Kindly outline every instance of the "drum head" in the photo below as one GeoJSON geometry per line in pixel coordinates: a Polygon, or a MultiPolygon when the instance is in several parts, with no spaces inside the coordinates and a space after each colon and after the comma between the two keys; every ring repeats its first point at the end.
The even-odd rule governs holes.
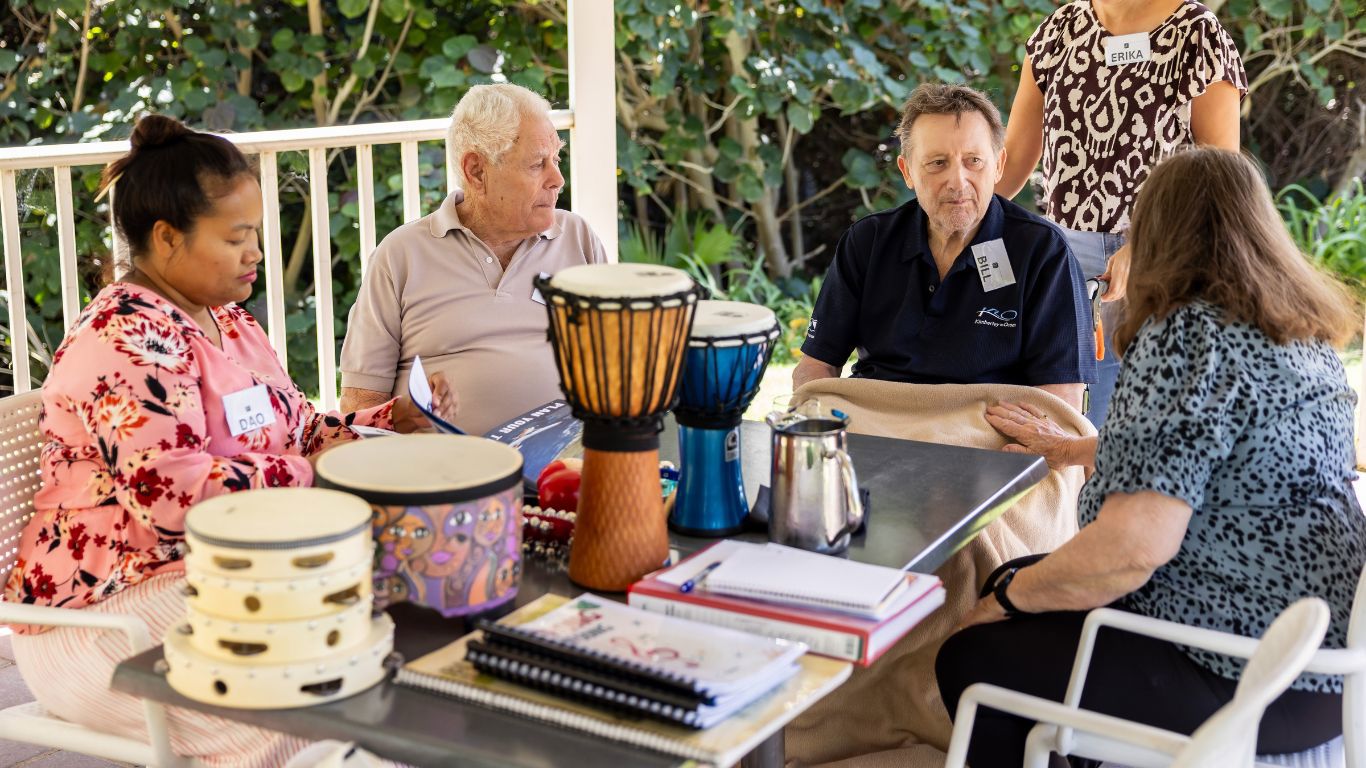
{"type": "Polygon", "coordinates": [[[438,434],[411,434],[361,440],[330,449],[321,456],[316,465],[317,482],[321,485],[354,493],[373,504],[406,504],[415,505],[457,503],[483,498],[521,484],[523,460],[517,449],[481,437],[438,434]]]}
{"type": "Polygon", "coordinates": [[[691,334],[693,339],[708,339],[767,334],[778,325],[774,311],[760,305],[743,302],[705,300],[698,302],[691,334]]]}
{"type": "Polygon", "coordinates": [[[627,299],[669,296],[685,292],[694,286],[693,280],[682,270],[665,266],[631,263],[593,264],[570,267],[555,273],[549,280],[551,288],[587,298],[627,299]]]}
{"type": "Polygon", "coordinates": [[[354,495],[318,488],[271,488],[221,495],[198,503],[187,512],[185,525],[188,538],[214,546],[250,549],[277,549],[302,547],[339,541],[369,528],[371,517],[370,506],[354,495]]]}

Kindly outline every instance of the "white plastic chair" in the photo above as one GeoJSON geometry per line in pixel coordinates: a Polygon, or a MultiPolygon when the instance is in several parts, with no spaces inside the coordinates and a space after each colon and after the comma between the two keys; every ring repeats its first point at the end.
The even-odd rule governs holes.
{"type": "MultiPolygon", "coordinates": [[[[41,390],[0,399],[0,585],[7,579],[18,558],[18,542],[27,521],[34,515],[33,498],[41,484],[40,467],[41,434],[38,424],[41,408],[41,390]]],[[[100,732],[54,717],[33,701],[0,711],[0,739],[35,744],[120,761],[169,768],[187,768],[198,763],[175,755],[168,740],[165,712],[160,704],[144,701],[150,743],[100,732]]],[[[130,657],[154,646],[144,623],[131,615],[108,614],[0,601],[0,624],[16,623],[60,627],[89,627],[120,633],[127,639],[130,657]]]]}
{"type": "MultiPolygon", "coordinates": [[[[1275,620],[1253,652],[1233,699],[1189,736],[1077,708],[1074,703],[1060,703],[986,684],[970,685],[960,700],[945,768],[963,768],[976,710],[982,706],[1038,721],[1027,741],[1025,767],[1036,768],[1047,765],[1048,751],[1043,735],[1063,738],[1065,744],[1080,744],[1083,737],[1099,736],[1113,752],[1097,754],[1077,748],[1070,753],[1137,766],[1177,766],[1181,768],[1228,768],[1253,766],[1257,727],[1266,707],[1300,675],[1324,638],[1330,615],[1326,603],[1317,598],[1305,598],[1290,606],[1275,620]]],[[[1165,639],[1164,632],[1191,628],[1108,609],[1099,609],[1090,615],[1105,614],[1098,623],[1165,639]]]]}
{"type": "MultiPolygon", "coordinates": [[[[1344,676],[1343,736],[1319,747],[1294,754],[1257,757],[1258,768],[1285,766],[1293,768],[1366,768],[1366,570],[1362,572],[1356,588],[1345,649],[1319,649],[1306,666],[1306,672],[1344,676]]],[[[1091,612],[1086,621],[1064,703],[1072,708],[1079,705],[1097,633],[1103,625],[1134,631],[1183,645],[1239,658],[1250,658],[1258,646],[1258,640],[1216,631],[1160,622],[1117,611],[1099,610],[1091,612]]],[[[1050,751],[1065,755],[1073,754],[1139,768],[1148,764],[1122,745],[1098,735],[1041,725],[1031,733],[1028,765],[1041,765],[1050,751]]]]}

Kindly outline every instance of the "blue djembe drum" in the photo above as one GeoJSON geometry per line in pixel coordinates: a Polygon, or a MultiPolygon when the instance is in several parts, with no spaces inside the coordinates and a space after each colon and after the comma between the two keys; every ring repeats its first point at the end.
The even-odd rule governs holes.
{"type": "Polygon", "coordinates": [[[741,473],[740,426],[742,414],[755,396],[779,335],[779,326],[774,312],[760,305],[727,301],[699,301],[684,361],[679,403],[674,410],[679,427],[681,475],[669,525],[676,531],[697,536],[724,536],[740,531],[749,510],[741,473]]]}

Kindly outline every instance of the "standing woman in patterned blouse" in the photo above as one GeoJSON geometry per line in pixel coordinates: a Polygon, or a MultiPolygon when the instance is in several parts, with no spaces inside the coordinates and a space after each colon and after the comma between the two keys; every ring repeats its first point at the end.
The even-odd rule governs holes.
{"type": "MultiPolygon", "coordinates": [[[[1128,254],[1122,247],[1136,193],[1154,164],[1180,148],[1196,144],[1239,150],[1239,99],[1246,91],[1246,76],[1236,46],[1210,10],[1194,0],[1072,0],[1049,16],[1027,41],[1020,82],[1007,124],[1007,162],[996,192],[1009,199],[1019,193],[1043,157],[1043,214],[1063,227],[1086,278],[1107,274],[1111,281],[1105,300],[1123,298],[1128,254]]],[[[1099,364],[1099,381],[1091,386],[1089,418],[1098,428],[1103,424],[1120,366],[1106,338],[1107,357],[1099,364]]],[[[1107,329],[1114,325],[1119,312],[1104,312],[1107,329]]]]}
{"type": "MultiPolygon", "coordinates": [[[[192,131],[173,119],[151,115],[137,122],[129,153],[106,169],[103,187],[119,182],[113,216],[133,255],[133,272],[102,290],[80,316],[56,353],[42,392],[42,486],[35,499],[36,512],[23,531],[18,562],[6,587],[5,600],[138,616],[155,639],[183,615],[184,516],[190,505],[215,495],[256,488],[312,485],[314,459],[332,444],[357,438],[351,424],[411,431],[428,424],[406,397],[346,416],[318,413],[288,377],[256,320],[234,304],[250,297],[261,255],[262,196],[255,171],[237,148],[221,137],[192,131]],[[255,408],[247,419],[239,397],[255,408]]],[[[138,699],[108,690],[112,669],[127,650],[116,636],[88,629],[17,627],[12,648],[20,671],[42,707],[64,719],[114,734],[147,736],[138,699]]],[[[305,741],[174,708],[168,712],[174,751],[219,765],[279,766],[305,741]]],[[[450,418],[455,399],[443,379],[433,378],[436,406],[450,418]]]]}
{"type": "MultiPolygon", "coordinates": [[[[1186,150],[1157,165],[1140,193],[1134,212],[1131,277],[1125,318],[1115,332],[1124,359],[1110,417],[1096,438],[1063,434],[1032,407],[1006,403],[987,411],[993,426],[1054,466],[1082,464],[1095,469],[1080,494],[1078,535],[1035,564],[1007,571],[943,647],[937,660],[938,683],[950,713],[969,684],[987,682],[1061,701],[1087,611],[1106,605],[1163,620],[1247,636],[1261,636],[1278,613],[1300,597],[1320,596],[1333,611],[1325,644],[1344,646],[1355,586],[1366,559],[1366,521],[1354,492],[1353,394],[1333,345],[1347,341],[1357,329],[1355,307],[1344,290],[1311,267],[1290,238],[1256,165],[1236,152],[1205,148],[1186,150]]],[[[1232,698],[1244,664],[1227,657],[1119,631],[1099,634],[1081,707],[1187,734],[1232,698]]],[[[1299,752],[1330,740],[1342,732],[1342,678],[1307,673],[1267,709],[1258,733],[1258,753],[1299,752]]],[[[1030,721],[984,710],[979,712],[967,760],[976,768],[1020,764],[1030,721]]]]}

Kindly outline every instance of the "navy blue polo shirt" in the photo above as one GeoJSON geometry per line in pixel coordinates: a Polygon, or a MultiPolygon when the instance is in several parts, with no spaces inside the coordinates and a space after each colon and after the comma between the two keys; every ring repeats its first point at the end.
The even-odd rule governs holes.
{"type": "Polygon", "coordinates": [[[1094,340],[1083,276],[1060,231],[1054,225],[995,194],[973,242],[961,252],[941,282],[929,245],[927,216],[916,201],[860,219],[841,238],[817,300],[802,352],[818,360],[838,367],[857,349],[852,376],[915,383],[996,383],[1035,385],[1095,382],[1094,340]],[[1016,282],[986,292],[972,246],[985,245],[978,253],[990,253],[993,240],[1001,240],[1016,282]]]}

